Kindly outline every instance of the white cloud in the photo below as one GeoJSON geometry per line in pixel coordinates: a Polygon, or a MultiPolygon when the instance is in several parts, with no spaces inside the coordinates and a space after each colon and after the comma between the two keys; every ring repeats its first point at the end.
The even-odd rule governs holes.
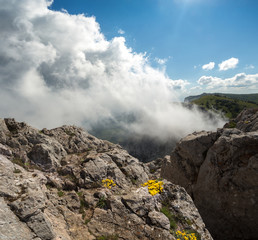
{"type": "Polygon", "coordinates": [[[246,65],[245,69],[254,69],[255,68],[254,65],[250,64],[252,65],[246,65]]]}
{"type": "Polygon", "coordinates": [[[54,127],[64,124],[75,124],[90,128],[92,124],[96,124],[106,119],[111,119],[117,122],[121,121],[121,116],[136,116],[136,121],[128,126],[124,121],[120,123],[140,133],[161,137],[165,135],[180,137],[195,130],[213,129],[218,126],[206,119],[205,115],[196,110],[192,111],[171,103],[176,100],[176,89],[184,90],[188,82],[183,80],[172,81],[162,70],[151,67],[145,54],[137,53],[126,46],[124,37],[116,37],[111,40],[107,41],[94,17],[86,17],[82,15],[71,15],[67,12],[52,11],[47,8],[52,1],[38,0],[14,0],[10,1],[0,0],[0,40],[1,44],[0,53],[0,117],[14,117],[20,120],[28,122],[36,127],[54,127]]]}
{"type": "Polygon", "coordinates": [[[118,33],[122,35],[125,34],[125,31],[121,29],[120,30],[119,28],[118,33]]]}
{"type": "Polygon", "coordinates": [[[216,77],[208,76],[203,76],[196,82],[201,85],[206,85],[208,90],[209,89],[218,89],[229,90],[242,88],[247,89],[258,89],[258,74],[248,75],[244,73],[241,73],[237,74],[233,77],[224,79],[216,77]]]}
{"type": "Polygon", "coordinates": [[[190,84],[188,81],[180,79],[176,80],[171,80],[169,83],[169,85],[172,89],[177,90],[181,90],[185,91],[186,89],[185,87],[190,84]]]}
{"type": "Polygon", "coordinates": [[[202,69],[207,70],[212,70],[215,66],[215,62],[211,62],[202,66],[202,69]]]}
{"type": "Polygon", "coordinates": [[[227,70],[236,68],[237,64],[239,63],[239,59],[233,57],[229,59],[224,61],[219,64],[219,70],[221,71],[225,71],[227,70]]]}
{"type": "Polygon", "coordinates": [[[166,58],[163,59],[159,58],[156,57],[155,60],[158,64],[162,65],[166,64],[166,63],[168,59],[166,58]]]}

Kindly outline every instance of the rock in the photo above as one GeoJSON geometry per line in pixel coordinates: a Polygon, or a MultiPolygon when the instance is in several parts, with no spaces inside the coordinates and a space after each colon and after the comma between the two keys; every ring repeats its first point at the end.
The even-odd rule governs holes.
{"type": "Polygon", "coordinates": [[[258,210],[256,206],[258,202],[258,189],[257,185],[258,181],[258,132],[256,126],[258,119],[257,110],[244,110],[236,119],[236,128],[227,128],[228,125],[216,132],[200,132],[189,135],[181,140],[169,158],[164,161],[161,171],[161,176],[171,181],[184,187],[193,198],[196,205],[204,221],[212,235],[216,239],[222,240],[226,239],[230,240],[237,239],[248,240],[257,238],[257,231],[256,224],[258,220],[258,210]]]}
{"type": "Polygon", "coordinates": [[[96,138],[79,128],[72,126],[65,126],[50,130],[44,129],[40,131],[31,127],[24,123],[17,122],[13,119],[6,119],[0,122],[0,133],[1,139],[0,152],[6,156],[0,154],[0,203],[4,206],[0,211],[0,239],[71,240],[94,240],[100,237],[109,239],[114,238],[129,240],[175,240],[174,230],[185,229],[190,229],[204,239],[211,240],[202,220],[189,195],[181,188],[164,180],[164,189],[162,193],[151,196],[147,187],[140,186],[152,176],[148,167],[129,154],[119,146],[96,138]],[[161,210],[164,206],[164,202],[175,223],[172,230],[169,218],[161,210]],[[111,179],[116,183],[109,188],[104,187],[101,180],[111,179]],[[5,222],[4,213],[9,215],[5,222]]]}
{"type": "Polygon", "coordinates": [[[172,181],[173,183],[178,184],[182,186],[187,190],[189,194],[192,194],[192,189],[195,183],[198,176],[199,169],[206,157],[207,151],[211,147],[218,137],[220,133],[212,132],[207,132],[204,131],[196,133],[190,134],[184,138],[180,140],[175,149],[171,154],[170,158],[165,158],[161,170],[161,176],[172,181]]]}
{"type": "Polygon", "coordinates": [[[67,155],[65,151],[61,145],[58,142],[52,141],[48,143],[50,144],[38,144],[34,145],[31,151],[28,155],[31,160],[37,165],[41,167],[46,170],[49,170],[54,169],[60,166],[61,159],[65,157],[67,155]]]}
{"type": "Polygon", "coordinates": [[[240,113],[234,121],[237,123],[236,126],[236,128],[242,131],[247,132],[258,131],[258,109],[245,109],[240,113]]]}
{"type": "Polygon", "coordinates": [[[20,221],[18,217],[12,212],[2,197],[0,197],[0,207],[1,205],[0,212],[0,239],[3,240],[29,240],[34,239],[35,235],[31,232],[29,228],[24,222],[20,221]]]}
{"type": "Polygon", "coordinates": [[[258,219],[258,211],[257,207],[258,199],[258,190],[257,186],[258,180],[258,132],[242,133],[237,135],[233,134],[224,136],[223,134],[210,149],[204,162],[200,169],[198,179],[194,191],[194,195],[195,203],[203,217],[207,225],[210,229],[216,239],[223,239],[226,235],[228,239],[255,239],[257,233],[256,226],[258,219]]]}
{"type": "Polygon", "coordinates": [[[38,214],[31,216],[27,222],[27,224],[40,239],[45,240],[52,240],[54,237],[54,233],[51,224],[45,215],[41,212],[38,213],[38,214]]]}
{"type": "Polygon", "coordinates": [[[148,217],[149,217],[153,225],[155,225],[163,228],[167,230],[171,229],[170,228],[170,222],[169,220],[163,213],[155,211],[152,211],[148,213],[148,217]]]}
{"type": "Polygon", "coordinates": [[[8,157],[12,156],[12,152],[9,147],[6,146],[0,143],[0,153],[1,155],[10,156],[8,157]]]}

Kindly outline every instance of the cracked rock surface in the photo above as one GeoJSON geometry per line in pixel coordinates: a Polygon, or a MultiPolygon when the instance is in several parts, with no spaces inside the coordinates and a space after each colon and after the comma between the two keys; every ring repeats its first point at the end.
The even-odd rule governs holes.
{"type": "Polygon", "coordinates": [[[160,240],[175,240],[175,230],[193,231],[201,239],[212,239],[202,220],[191,198],[184,189],[168,181],[164,181],[164,191],[154,196],[150,195],[147,187],[140,186],[152,176],[149,172],[148,167],[130,155],[118,145],[98,139],[79,128],[72,126],[65,126],[51,130],[45,129],[39,130],[31,127],[24,123],[17,122],[13,119],[0,119],[0,240],[80,240],[115,239],[142,240],[146,239],[160,240]],[[103,186],[102,180],[107,178],[112,180],[117,184],[109,189],[103,186]],[[169,214],[164,214],[164,207],[169,214]]]}
{"type": "Polygon", "coordinates": [[[191,134],[182,139],[170,156],[165,158],[161,171],[161,176],[176,184],[183,186],[192,197],[206,224],[214,239],[241,240],[246,240],[257,239],[258,206],[258,110],[252,109],[242,111],[235,120],[236,128],[229,128],[227,123],[223,129],[218,129],[217,132],[200,132],[191,134]]]}

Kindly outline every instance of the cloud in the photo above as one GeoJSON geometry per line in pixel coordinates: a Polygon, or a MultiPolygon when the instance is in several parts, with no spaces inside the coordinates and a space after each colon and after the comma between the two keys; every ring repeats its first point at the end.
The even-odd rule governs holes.
{"type": "Polygon", "coordinates": [[[239,59],[233,57],[229,59],[224,61],[219,64],[219,70],[221,71],[225,71],[227,70],[236,68],[237,64],[239,63],[239,59]]]}
{"type": "Polygon", "coordinates": [[[250,64],[252,65],[246,65],[245,69],[254,69],[255,68],[254,65],[250,64]]]}
{"type": "Polygon", "coordinates": [[[161,59],[156,57],[155,60],[158,64],[162,65],[166,64],[166,63],[168,59],[164,58],[165,59],[161,59]]]}
{"type": "Polygon", "coordinates": [[[121,29],[120,30],[119,28],[118,33],[122,35],[125,34],[125,31],[121,29]]]}
{"type": "Polygon", "coordinates": [[[177,79],[179,80],[174,80],[169,82],[169,85],[172,89],[177,90],[181,90],[185,91],[186,90],[185,87],[190,84],[187,80],[177,79]]]}
{"type": "Polygon", "coordinates": [[[53,11],[48,8],[52,1],[38,0],[14,0],[10,1],[0,0],[0,40],[1,44],[0,53],[0,117],[14,117],[22,121],[26,121],[36,127],[55,127],[65,124],[73,124],[82,126],[88,129],[97,124],[109,119],[137,133],[146,134],[157,137],[172,136],[180,137],[195,130],[214,129],[223,123],[214,124],[202,113],[195,109],[192,111],[172,102],[177,101],[175,89],[182,90],[188,83],[183,80],[172,80],[161,70],[152,67],[144,53],[135,52],[126,46],[125,38],[120,36],[108,41],[102,33],[99,26],[94,17],[86,17],[82,15],[72,15],[64,11],[53,11]],[[133,116],[135,120],[129,123],[122,119],[133,116]]]}
{"type": "Polygon", "coordinates": [[[210,63],[203,65],[202,68],[204,70],[212,70],[215,66],[215,62],[210,62],[210,63]]]}
{"type": "Polygon", "coordinates": [[[209,89],[221,89],[226,90],[242,88],[248,89],[258,89],[258,74],[248,75],[244,73],[241,73],[237,74],[233,77],[224,79],[216,77],[208,76],[203,76],[196,82],[201,85],[206,85],[208,90],[209,89]]]}

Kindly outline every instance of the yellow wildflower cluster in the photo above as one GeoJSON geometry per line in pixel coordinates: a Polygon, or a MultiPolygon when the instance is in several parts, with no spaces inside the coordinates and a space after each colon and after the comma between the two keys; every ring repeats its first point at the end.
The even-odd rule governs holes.
{"type": "Polygon", "coordinates": [[[176,234],[176,240],[197,240],[197,238],[195,234],[196,233],[187,233],[184,231],[177,231],[176,234]]]}
{"type": "Polygon", "coordinates": [[[103,186],[107,188],[111,189],[111,187],[116,186],[116,185],[112,179],[110,179],[106,178],[108,179],[103,179],[102,182],[103,186]]]}
{"type": "Polygon", "coordinates": [[[144,187],[144,186],[148,186],[149,193],[153,196],[157,194],[157,193],[161,193],[163,190],[163,183],[164,185],[163,181],[151,180],[149,180],[149,181],[141,185],[144,187]]]}

